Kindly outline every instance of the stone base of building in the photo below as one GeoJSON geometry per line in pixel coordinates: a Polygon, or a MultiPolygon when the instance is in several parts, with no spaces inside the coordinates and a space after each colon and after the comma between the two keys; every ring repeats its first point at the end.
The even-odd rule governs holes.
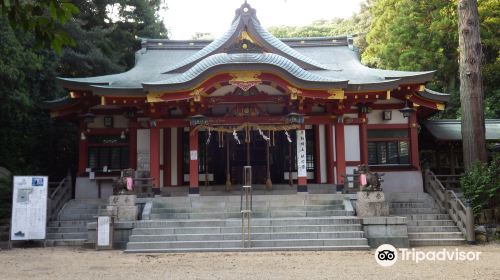
{"type": "Polygon", "coordinates": [[[368,243],[371,248],[376,248],[383,244],[390,244],[397,248],[408,248],[409,246],[407,227],[407,222],[406,217],[363,217],[362,220],[363,229],[368,240],[368,243]]]}

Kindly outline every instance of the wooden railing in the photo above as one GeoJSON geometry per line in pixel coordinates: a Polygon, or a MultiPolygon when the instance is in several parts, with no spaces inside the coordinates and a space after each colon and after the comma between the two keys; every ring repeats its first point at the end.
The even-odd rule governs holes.
{"type": "Polygon", "coordinates": [[[50,192],[49,192],[47,208],[47,220],[56,220],[59,212],[66,202],[70,200],[72,196],[72,180],[71,175],[68,174],[66,177],[61,180],[53,190],[49,188],[50,192]]]}
{"type": "Polygon", "coordinates": [[[469,243],[475,243],[474,224],[474,218],[472,208],[470,204],[465,205],[456,194],[453,190],[447,190],[435,174],[431,170],[426,170],[424,176],[426,191],[437,201],[439,208],[446,210],[464,235],[469,243]]]}

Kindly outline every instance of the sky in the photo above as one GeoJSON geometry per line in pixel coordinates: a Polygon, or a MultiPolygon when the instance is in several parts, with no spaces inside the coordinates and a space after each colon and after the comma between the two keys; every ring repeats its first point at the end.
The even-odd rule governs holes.
{"type": "MultiPolygon", "coordinates": [[[[191,39],[196,32],[210,33],[217,37],[223,34],[229,28],[234,15],[235,10],[240,7],[244,0],[166,0],[168,8],[163,14],[164,21],[169,32],[170,39],[191,39]]],[[[335,18],[346,18],[359,11],[360,3],[364,0],[248,0],[248,3],[257,10],[257,16],[263,26],[268,29],[270,26],[287,25],[300,26],[307,25],[316,20],[325,19],[327,20],[335,18]]]]}

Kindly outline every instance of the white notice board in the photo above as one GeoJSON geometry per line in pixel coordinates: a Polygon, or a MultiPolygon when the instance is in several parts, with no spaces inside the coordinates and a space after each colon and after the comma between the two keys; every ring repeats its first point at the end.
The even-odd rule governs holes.
{"type": "Polygon", "coordinates": [[[98,249],[104,249],[106,248],[111,249],[112,247],[112,230],[111,217],[107,216],[98,216],[97,225],[97,244],[96,244],[98,249]]]}
{"type": "Polygon", "coordinates": [[[297,165],[298,177],[307,177],[306,150],[306,134],[305,130],[301,129],[302,130],[297,130],[297,165]]]}
{"type": "Polygon", "coordinates": [[[13,181],[13,197],[11,223],[11,240],[37,240],[46,238],[47,197],[48,187],[48,176],[14,176],[13,181]]]}

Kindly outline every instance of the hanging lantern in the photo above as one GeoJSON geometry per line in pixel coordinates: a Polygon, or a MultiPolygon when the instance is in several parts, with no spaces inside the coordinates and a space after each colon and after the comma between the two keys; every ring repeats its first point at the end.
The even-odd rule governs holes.
{"type": "Polygon", "coordinates": [[[202,115],[196,115],[189,117],[190,125],[190,126],[207,125],[208,123],[208,118],[206,116],[202,115]]]}
{"type": "Polygon", "coordinates": [[[399,110],[403,115],[403,117],[407,118],[409,117],[411,113],[415,111],[414,109],[409,107],[408,104],[407,100],[405,103],[405,107],[399,110]]]}
{"type": "Polygon", "coordinates": [[[83,119],[86,124],[93,123],[95,119],[96,115],[94,114],[89,111],[88,113],[87,111],[87,113],[83,115],[83,119]]]}
{"type": "Polygon", "coordinates": [[[303,115],[292,112],[293,113],[289,113],[286,117],[286,120],[285,120],[287,124],[303,124],[304,122],[304,117],[303,115]]]}

